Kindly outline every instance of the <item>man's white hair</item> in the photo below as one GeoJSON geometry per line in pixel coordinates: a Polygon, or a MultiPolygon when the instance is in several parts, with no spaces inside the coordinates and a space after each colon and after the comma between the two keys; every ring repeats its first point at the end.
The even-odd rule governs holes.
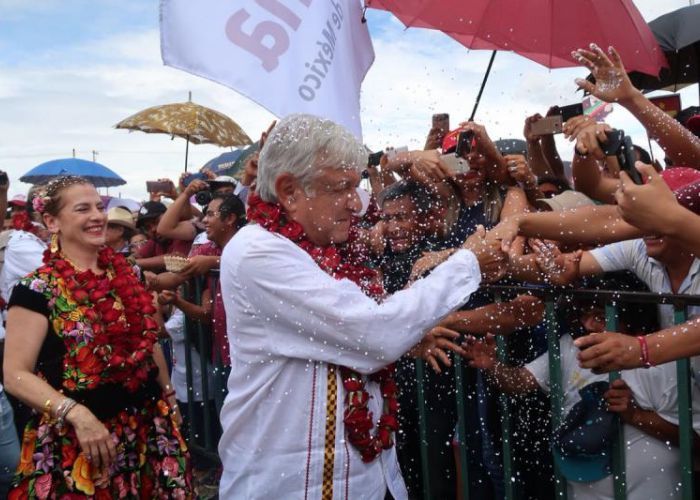
{"type": "Polygon", "coordinates": [[[281,120],[274,128],[265,143],[258,160],[257,191],[262,200],[269,202],[277,201],[275,182],[280,173],[289,173],[299,180],[307,194],[309,186],[315,175],[324,167],[343,169],[354,169],[359,172],[366,168],[369,154],[359,141],[345,128],[329,120],[306,114],[292,114],[281,120]]]}

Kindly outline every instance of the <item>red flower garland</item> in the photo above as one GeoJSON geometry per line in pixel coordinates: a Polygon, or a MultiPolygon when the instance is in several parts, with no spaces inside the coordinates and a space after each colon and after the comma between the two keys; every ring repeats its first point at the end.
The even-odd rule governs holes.
{"type": "MultiPolygon", "coordinates": [[[[116,253],[108,246],[99,252],[98,266],[107,272],[107,276],[98,276],[90,270],[80,271],[58,251],[54,253],[47,249],[44,255],[44,265],[38,272],[54,275],[58,283],[62,283],[80,309],[79,314],[90,324],[94,337],[90,342],[77,348],[72,358],[65,361],[65,369],[78,368],[86,378],[88,389],[95,387],[105,380],[123,384],[129,391],[135,391],[147,380],[151,369],[155,366],[153,360],[153,348],[159,337],[159,325],[152,316],[156,311],[151,297],[136,275],[132,266],[123,255],[116,253]]],[[[77,388],[74,380],[68,379],[63,382],[66,389],[73,390],[77,388]]],[[[61,317],[68,318],[73,312],[66,311],[61,317]]],[[[66,318],[64,322],[74,325],[75,321],[66,318]]],[[[71,327],[66,325],[64,333],[71,327]]]]}
{"type": "MultiPolygon", "coordinates": [[[[356,234],[352,229],[349,241],[340,247],[333,245],[322,247],[314,244],[306,236],[301,225],[295,221],[286,219],[282,207],[278,204],[264,202],[255,192],[248,197],[247,220],[257,223],[268,231],[278,233],[292,241],[308,253],[321,268],[335,279],[347,278],[355,283],[369,296],[378,300],[384,293],[382,284],[377,273],[363,264],[365,257],[363,248],[356,243],[356,234]]],[[[398,411],[397,388],[394,378],[394,365],[392,364],[369,376],[371,380],[379,383],[383,399],[383,412],[377,425],[377,433],[372,436],[373,414],[368,409],[369,395],[365,388],[365,382],[359,373],[347,367],[340,367],[341,377],[346,394],[345,401],[344,421],[349,442],[360,452],[363,462],[368,463],[373,461],[382,451],[393,446],[393,432],[398,430],[397,415],[398,411]]]]}

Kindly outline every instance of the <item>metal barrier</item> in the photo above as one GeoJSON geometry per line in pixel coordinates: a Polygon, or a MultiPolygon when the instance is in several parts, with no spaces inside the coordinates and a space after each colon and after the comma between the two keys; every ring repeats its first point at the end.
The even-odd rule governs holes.
{"type": "MultiPolygon", "coordinates": [[[[220,431],[218,424],[218,414],[225,397],[227,371],[222,362],[222,357],[213,344],[213,331],[211,325],[185,316],[184,334],[185,340],[185,358],[188,402],[187,406],[188,434],[188,445],[193,453],[213,462],[220,462],[217,447],[220,431]],[[193,348],[199,355],[199,370],[201,374],[201,386],[196,388],[194,382],[194,371],[193,348]],[[195,392],[201,395],[202,405],[195,402],[195,392]],[[210,387],[210,377],[214,383],[210,387]]],[[[217,304],[215,299],[218,288],[219,270],[212,270],[209,275],[191,279],[183,285],[185,300],[197,304],[201,304],[203,291],[207,285],[212,291],[212,318],[217,304]]]]}
{"type": "MultiPolygon", "coordinates": [[[[564,296],[572,298],[593,298],[606,301],[606,321],[608,330],[616,331],[616,308],[619,303],[626,302],[652,304],[670,304],[674,306],[676,325],[685,321],[685,310],[688,305],[700,305],[700,296],[592,290],[549,289],[493,285],[486,288],[493,294],[495,301],[500,301],[501,294],[528,293],[545,299],[545,317],[549,360],[552,431],[558,428],[562,420],[563,396],[558,329],[555,311],[555,299],[564,296]]],[[[197,406],[188,404],[189,445],[193,452],[213,461],[219,461],[217,450],[218,430],[211,427],[213,408],[206,401],[213,401],[218,413],[226,393],[209,386],[208,372],[214,372],[216,386],[225,388],[226,370],[213,347],[211,325],[185,318],[185,346],[197,346],[200,360],[202,405],[203,419],[196,418],[197,406]],[[202,422],[201,428],[195,422],[202,422]]],[[[692,447],[693,435],[692,420],[690,364],[688,358],[676,362],[677,372],[681,469],[681,499],[688,500],[694,499],[692,447]]],[[[425,365],[419,360],[416,367],[423,500],[430,500],[430,482],[444,479],[430,477],[427,447],[428,446],[424,378],[425,365]]],[[[498,396],[501,412],[502,454],[505,499],[512,500],[518,498],[513,479],[514,469],[511,442],[511,421],[509,396],[502,394],[498,396]]],[[[624,438],[621,423],[618,418],[618,440],[613,445],[613,459],[614,499],[621,500],[626,498],[624,438]]],[[[456,407],[458,419],[457,433],[466,437],[466,399],[464,395],[464,364],[458,356],[454,358],[456,407]]],[[[208,278],[212,289],[217,290],[218,270],[205,277],[191,280],[185,284],[184,298],[191,302],[201,304],[202,291],[208,278]]],[[[469,500],[469,471],[467,439],[460,439],[458,451],[460,473],[462,481],[461,499],[469,500]]],[[[192,350],[185,348],[188,401],[193,402],[196,390],[194,386],[192,350]]],[[[557,499],[567,499],[567,482],[555,466],[554,475],[555,494],[557,499]]],[[[499,361],[506,361],[507,337],[499,336],[496,341],[499,361]]],[[[610,381],[620,377],[617,371],[610,374],[610,381]]]]}
{"type": "MultiPolygon", "coordinates": [[[[486,287],[497,303],[503,293],[527,293],[544,298],[548,349],[552,430],[556,430],[562,422],[563,394],[561,371],[561,358],[557,320],[555,312],[555,299],[562,297],[602,300],[606,302],[606,326],[609,331],[617,331],[616,309],[620,303],[669,304],[674,306],[674,319],[676,324],[684,323],[686,317],[685,308],[690,305],[700,305],[700,296],[593,290],[550,289],[494,285],[486,287]]],[[[686,500],[694,499],[692,447],[693,442],[690,359],[676,360],[677,372],[678,406],[681,470],[681,499],[686,500]]],[[[510,400],[506,394],[499,394],[499,403],[501,411],[502,455],[505,499],[516,499],[511,436],[510,400]]],[[[424,500],[430,500],[430,482],[443,479],[429,477],[426,411],[423,382],[424,365],[421,360],[417,363],[416,376],[418,383],[418,402],[423,494],[424,500]]],[[[613,444],[612,469],[615,500],[626,500],[625,444],[621,421],[617,416],[618,438],[613,444]]],[[[463,363],[459,357],[454,358],[456,404],[458,417],[457,433],[460,437],[466,436],[465,422],[464,373],[463,363]]],[[[461,438],[459,444],[459,470],[462,478],[461,499],[469,500],[469,471],[467,439],[461,438]]],[[[555,499],[567,499],[567,482],[555,465],[554,475],[555,499]]],[[[499,361],[505,361],[508,337],[497,336],[497,350],[499,361]]],[[[620,372],[611,372],[610,381],[620,378],[620,372]]]]}

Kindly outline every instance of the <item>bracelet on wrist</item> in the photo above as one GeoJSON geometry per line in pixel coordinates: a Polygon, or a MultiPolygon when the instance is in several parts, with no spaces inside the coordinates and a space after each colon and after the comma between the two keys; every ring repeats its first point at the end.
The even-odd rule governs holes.
{"type": "Polygon", "coordinates": [[[649,368],[653,366],[653,364],[650,359],[649,352],[648,344],[645,336],[636,336],[637,340],[640,346],[640,356],[643,368],[649,368]]]}
{"type": "Polygon", "coordinates": [[[59,429],[61,429],[65,423],[65,420],[68,414],[78,403],[74,400],[70,398],[66,397],[61,402],[57,408],[56,411],[55,426],[59,429]]]}

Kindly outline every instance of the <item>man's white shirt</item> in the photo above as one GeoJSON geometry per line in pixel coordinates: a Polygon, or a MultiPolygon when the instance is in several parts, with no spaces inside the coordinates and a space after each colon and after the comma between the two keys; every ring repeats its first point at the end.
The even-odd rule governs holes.
{"type": "MultiPolygon", "coordinates": [[[[363,293],[358,286],[348,280],[336,280],[324,272],[305,251],[286,238],[253,225],[242,228],[224,249],[221,264],[221,279],[232,363],[227,396],[221,414],[223,435],[218,448],[224,467],[220,488],[221,498],[321,498],[328,363],[346,366],[364,374],[372,373],[396,360],[418,342],[432,325],[467,301],[480,284],[480,272],[477,260],[471,252],[459,251],[424,279],[378,304],[363,293]]],[[[346,441],[343,421],[344,393],[340,379],[336,374],[338,387],[333,479],[334,498],[383,499],[387,488],[397,500],[407,497],[394,449],[383,452],[378,459],[368,464],[362,462],[359,452],[346,441]]],[[[376,383],[366,382],[371,398],[368,406],[376,421],[381,414],[381,396],[376,383]]]]}

